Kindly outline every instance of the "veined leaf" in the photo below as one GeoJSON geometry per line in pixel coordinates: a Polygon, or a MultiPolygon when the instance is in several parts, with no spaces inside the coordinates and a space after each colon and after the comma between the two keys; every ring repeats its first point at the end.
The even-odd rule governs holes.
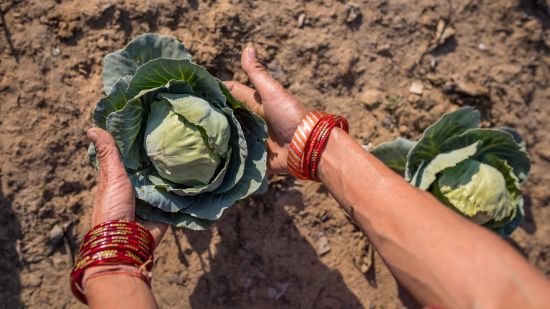
{"type": "Polygon", "coordinates": [[[410,183],[423,190],[427,190],[434,181],[436,180],[437,174],[445,169],[452,167],[473,156],[477,150],[479,142],[475,142],[472,144],[462,148],[458,148],[447,152],[441,153],[436,156],[423,168],[419,168],[417,173],[413,177],[410,183]]]}
{"type": "Polygon", "coordinates": [[[139,135],[141,128],[143,110],[139,99],[133,99],[128,101],[126,105],[121,109],[112,113],[107,116],[105,129],[112,135],[122,156],[124,163],[127,168],[135,170],[140,167],[140,160],[139,145],[136,144],[136,140],[139,135]]]}
{"type": "Polygon", "coordinates": [[[521,183],[526,180],[530,170],[530,161],[525,151],[518,145],[510,134],[497,129],[470,129],[461,134],[450,139],[441,145],[441,150],[444,151],[463,147],[477,141],[482,141],[474,157],[477,161],[486,162],[488,155],[495,156],[502,160],[506,161],[513,169],[514,173],[521,183]]]}
{"type": "Polygon", "coordinates": [[[407,180],[411,180],[413,175],[416,173],[419,166],[422,161],[431,161],[435,156],[441,152],[440,148],[441,144],[450,138],[469,129],[478,127],[480,122],[480,116],[479,112],[471,107],[464,107],[446,114],[436,122],[425,130],[422,136],[409,153],[406,166],[405,177],[407,180]]]}
{"type": "Polygon", "coordinates": [[[192,57],[182,43],[172,38],[155,34],[143,34],[133,39],[124,49],[107,55],[103,60],[103,78],[104,90],[106,94],[110,93],[110,90],[120,77],[127,75],[134,75],[137,69],[142,65],[151,60],[159,58],[182,59],[192,60],[192,57]]]}
{"type": "Polygon", "coordinates": [[[159,58],[150,61],[138,68],[130,83],[127,93],[128,97],[133,97],[142,95],[141,91],[149,91],[160,87],[164,87],[170,80],[179,80],[184,81],[191,85],[194,95],[203,98],[212,104],[216,104],[221,107],[226,106],[226,98],[221,91],[217,80],[208,73],[206,69],[187,60],[177,60],[171,59],[159,58]]]}
{"type": "Polygon", "coordinates": [[[129,83],[131,79],[131,76],[123,76],[118,80],[108,95],[100,100],[97,104],[95,109],[93,113],[93,118],[96,125],[102,129],[106,129],[107,118],[110,114],[123,108],[127,104],[128,100],[126,93],[129,83]]]}
{"type": "Polygon", "coordinates": [[[136,204],[136,212],[137,216],[144,220],[148,221],[157,222],[163,222],[174,226],[180,228],[186,228],[194,230],[204,230],[208,229],[212,222],[194,217],[182,212],[165,212],[158,208],[154,208],[142,201],[138,200],[136,204]]]}

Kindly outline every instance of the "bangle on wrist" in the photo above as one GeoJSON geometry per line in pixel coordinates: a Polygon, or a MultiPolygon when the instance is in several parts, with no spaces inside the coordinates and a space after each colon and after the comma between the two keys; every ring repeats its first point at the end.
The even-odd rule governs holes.
{"type": "Polygon", "coordinates": [[[140,224],[134,221],[116,220],[112,220],[98,225],[91,229],[85,236],[73,269],[71,273],[71,289],[75,297],[84,303],[87,304],[84,288],[86,282],[93,278],[110,274],[125,274],[140,278],[150,285],[151,273],[153,257],[153,253],[155,246],[154,238],[148,230],[140,224]],[[103,265],[105,267],[95,272],[90,268],[103,265]],[[85,273],[88,269],[93,273],[85,273]]]}
{"type": "Polygon", "coordinates": [[[289,172],[298,179],[318,181],[318,168],[321,155],[325,148],[332,130],[336,127],[338,127],[349,133],[349,126],[347,120],[341,116],[326,113],[318,111],[314,111],[307,114],[297,128],[293,136],[290,146],[287,162],[289,172]]]}

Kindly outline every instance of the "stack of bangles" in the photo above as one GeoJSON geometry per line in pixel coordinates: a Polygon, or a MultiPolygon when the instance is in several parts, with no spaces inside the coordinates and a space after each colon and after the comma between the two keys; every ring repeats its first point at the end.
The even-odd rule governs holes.
{"type": "Polygon", "coordinates": [[[111,274],[119,274],[121,273],[140,278],[150,285],[153,254],[155,247],[155,242],[153,237],[149,231],[142,225],[134,221],[116,220],[105,222],[94,227],[86,234],[73,270],[71,274],[71,289],[76,298],[86,304],[88,303],[84,292],[83,283],[83,279],[85,270],[91,267],[98,266],[114,266],[110,268],[108,267],[103,271],[94,273],[87,277],[85,281],[89,281],[93,278],[111,274]]]}
{"type": "Polygon", "coordinates": [[[336,126],[349,133],[349,126],[347,120],[341,116],[317,111],[312,111],[307,114],[297,128],[291,142],[287,162],[289,172],[298,179],[319,181],[317,172],[321,155],[327,144],[331,132],[336,126]]]}

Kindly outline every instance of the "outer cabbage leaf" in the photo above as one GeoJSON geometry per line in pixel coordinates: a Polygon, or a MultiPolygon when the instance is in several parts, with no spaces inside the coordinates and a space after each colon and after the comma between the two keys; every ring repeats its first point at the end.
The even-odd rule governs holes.
{"type": "Polygon", "coordinates": [[[193,217],[185,213],[180,212],[172,213],[162,211],[161,209],[152,207],[143,201],[137,200],[136,207],[136,213],[141,219],[149,221],[158,222],[163,222],[175,226],[179,228],[186,228],[194,230],[203,230],[207,229],[213,223],[210,221],[201,219],[193,217]]]}
{"type": "Polygon", "coordinates": [[[227,99],[227,104],[231,109],[235,111],[236,116],[240,118],[243,126],[247,132],[256,136],[258,140],[266,142],[268,137],[268,133],[267,126],[264,120],[258,115],[254,113],[245,105],[239,101],[234,98],[231,93],[223,83],[219,81],[219,85],[222,92],[227,99]]]}
{"type": "Polygon", "coordinates": [[[471,157],[476,153],[479,141],[465,147],[452,150],[437,155],[430,161],[422,165],[418,169],[410,183],[423,190],[427,190],[434,181],[435,181],[438,174],[445,169],[452,167],[471,157]]]}
{"type": "Polygon", "coordinates": [[[152,206],[160,209],[165,212],[178,212],[188,207],[193,203],[194,198],[180,197],[166,190],[161,186],[153,184],[149,178],[151,174],[155,175],[156,172],[153,166],[145,169],[129,174],[130,179],[135,189],[136,198],[143,201],[152,206]]]}
{"type": "Polygon", "coordinates": [[[222,193],[226,192],[233,187],[240,181],[244,173],[245,163],[247,159],[249,151],[245,135],[240,124],[235,117],[232,110],[229,108],[222,108],[222,110],[227,117],[231,128],[230,132],[231,132],[229,143],[232,150],[231,156],[228,158],[232,163],[228,168],[228,170],[223,182],[215,191],[217,193],[222,193]]]}
{"type": "Polygon", "coordinates": [[[113,112],[121,110],[126,104],[128,100],[126,93],[132,76],[127,75],[120,78],[116,83],[107,96],[99,100],[93,113],[93,119],[96,125],[102,129],[106,129],[106,125],[107,117],[113,112]]]}
{"type": "Polygon", "coordinates": [[[172,38],[155,34],[144,34],[135,38],[123,49],[117,52],[111,53],[104,57],[103,62],[103,78],[104,90],[107,95],[120,77],[127,75],[134,75],[137,69],[149,60],[160,58],[179,59],[185,59],[192,60],[192,57],[182,43],[172,38]]]}
{"type": "Polygon", "coordinates": [[[127,96],[131,98],[142,95],[165,86],[172,80],[177,80],[184,81],[192,87],[193,91],[193,95],[201,97],[212,104],[216,104],[220,107],[226,106],[226,98],[223,94],[216,79],[208,73],[206,69],[187,60],[178,60],[159,58],[150,61],[138,68],[129,85],[127,92],[127,96]]]}
{"type": "Polygon", "coordinates": [[[402,176],[404,176],[406,163],[407,161],[407,156],[409,152],[416,143],[405,138],[397,137],[394,141],[386,142],[380,144],[372,148],[370,152],[379,159],[387,166],[402,176]]]}
{"type": "Polygon", "coordinates": [[[136,142],[140,133],[142,122],[142,118],[143,110],[139,99],[130,99],[123,108],[108,115],[106,121],[106,130],[111,133],[118,147],[124,162],[124,164],[127,168],[137,170],[141,165],[139,146],[136,142]]]}
{"type": "Polygon", "coordinates": [[[522,150],[526,151],[526,146],[525,142],[517,130],[514,129],[509,127],[502,127],[497,129],[505,132],[511,135],[516,143],[522,148],[522,150]]]}
{"type": "Polygon", "coordinates": [[[448,113],[443,116],[436,122],[425,130],[422,136],[416,144],[410,151],[407,159],[407,163],[405,173],[405,178],[410,181],[416,172],[422,161],[431,161],[440,151],[440,145],[448,139],[469,129],[478,127],[480,122],[480,115],[478,111],[471,107],[464,107],[455,111],[448,113]]]}
{"type": "Polygon", "coordinates": [[[526,152],[518,145],[510,134],[497,129],[470,129],[459,135],[448,140],[440,146],[442,151],[449,151],[453,149],[464,147],[478,141],[482,141],[473,159],[483,162],[487,162],[491,156],[495,156],[500,159],[506,161],[512,168],[515,175],[521,184],[527,177],[530,170],[530,161],[526,152]]]}

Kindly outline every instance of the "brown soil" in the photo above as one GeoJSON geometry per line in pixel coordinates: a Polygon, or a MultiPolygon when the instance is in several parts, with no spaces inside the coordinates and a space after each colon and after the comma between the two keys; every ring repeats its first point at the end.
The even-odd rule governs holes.
{"type": "MultiPolygon", "coordinates": [[[[360,142],[375,144],[400,135],[414,138],[443,113],[466,104],[480,108],[486,125],[516,127],[525,138],[534,167],[526,187],[526,219],[509,242],[535,266],[550,277],[550,100],[550,45],[548,0],[458,1],[431,0],[311,1],[259,1],[243,0],[205,1],[147,1],[127,0],[99,1],[7,0],[1,2],[0,67],[0,307],[11,308],[27,307],[48,308],[81,307],[69,292],[68,279],[74,253],[84,232],[88,229],[96,174],[87,161],[84,130],[91,126],[90,114],[101,93],[101,59],[106,53],[123,47],[131,38],[146,31],[172,35],[186,43],[198,61],[220,78],[247,81],[239,65],[239,54],[246,43],[253,42],[269,70],[307,106],[343,114],[350,120],[352,133],[360,142]]],[[[296,182],[286,177],[275,177],[267,194],[246,200],[232,208],[209,232],[169,231],[157,252],[153,290],[162,308],[274,308],[376,308],[415,307],[414,301],[398,286],[378,256],[371,260],[371,250],[365,237],[349,222],[326,191],[317,184],[296,182]]]]}

